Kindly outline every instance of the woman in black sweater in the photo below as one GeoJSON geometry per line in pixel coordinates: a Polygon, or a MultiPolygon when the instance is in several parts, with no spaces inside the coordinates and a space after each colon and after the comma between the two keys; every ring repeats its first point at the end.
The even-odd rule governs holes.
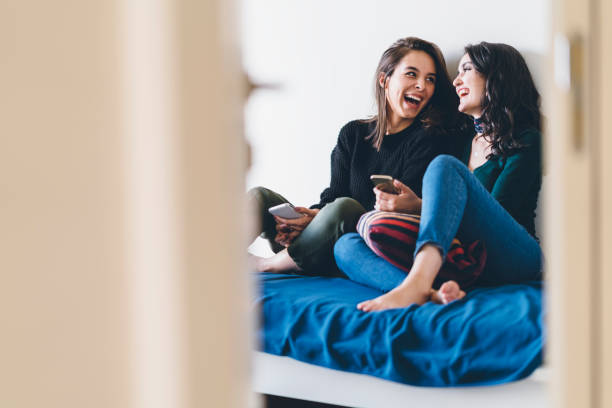
{"type": "MultiPolygon", "coordinates": [[[[400,189],[408,188],[420,195],[422,178],[429,162],[438,154],[452,152],[450,139],[445,138],[451,128],[457,130],[460,120],[457,111],[458,100],[447,72],[444,57],[435,44],[413,37],[408,37],[397,41],[383,53],[375,75],[375,91],[378,113],[372,119],[351,121],[342,128],[331,156],[331,185],[322,192],[320,202],[308,208],[295,207],[304,216],[296,219],[275,218],[267,212],[270,207],[287,202],[281,195],[262,187],[253,188],[249,194],[260,215],[262,236],[269,240],[275,255],[269,258],[255,258],[256,270],[266,272],[301,271],[309,274],[334,275],[337,270],[333,256],[333,245],[343,233],[354,231],[360,215],[373,209],[376,197],[373,193],[370,174],[386,174],[401,182],[395,185],[400,189]]],[[[395,202],[396,210],[409,211],[419,204],[409,194],[400,194],[395,202]]]]}

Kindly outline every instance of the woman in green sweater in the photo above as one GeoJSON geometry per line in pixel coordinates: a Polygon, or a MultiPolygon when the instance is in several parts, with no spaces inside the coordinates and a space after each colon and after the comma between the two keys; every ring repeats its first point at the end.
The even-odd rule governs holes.
{"type": "Polygon", "coordinates": [[[459,111],[474,117],[475,135],[466,144],[463,162],[447,155],[439,156],[430,163],[423,179],[422,199],[396,181],[396,187],[402,187],[402,193],[398,195],[377,191],[376,210],[402,212],[397,203],[405,199],[419,202],[421,218],[412,265],[408,274],[375,255],[357,234],[344,235],[335,245],[335,256],[338,267],[351,279],[389,292],[377,298],[360,303],[357,307],[364,311],[382,310],[423,303],[430,299],[446,303],[464,295],[456,283],[451,281],[443,284],[438,292],[431,290],[454,236],[466,243],[481,241],[486,249],[486,264],[477,282],[481,284],[496,284],[513,283],[541,278],[542,254],[535,233],[534,218],[541,181],[541,128],[540,98],[524,59],[516,49],[508,45],[483,42],[466,48],[453,84],[460,98],[459,111]]]}

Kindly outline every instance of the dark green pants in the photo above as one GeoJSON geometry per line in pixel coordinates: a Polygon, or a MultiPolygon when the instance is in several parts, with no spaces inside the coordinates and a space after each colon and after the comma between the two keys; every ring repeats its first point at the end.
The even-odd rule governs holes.
{"type": "MultiPolygon", "coordinates": [[[[345,233],[354,232],[360,216],[366,212],[360,203],[351,198],[343,197],[337,199],[323,207],[310,223],[287,249],[289,254],[296,264],[307,274],[320,275],[338,275],[339,273],[334,260],[333,249],[335,242],[345,233]]],[[[268,240],[274,252],[278,252],[284,248],[274,241],[276,234],[276,223],[272,215],[268,212],[268,208],[287,202],[285,198],[271,190],[261,187],[252,188],[248,193],[252,200],[256,203],[261,222],[262,237],[268,240]]]]}

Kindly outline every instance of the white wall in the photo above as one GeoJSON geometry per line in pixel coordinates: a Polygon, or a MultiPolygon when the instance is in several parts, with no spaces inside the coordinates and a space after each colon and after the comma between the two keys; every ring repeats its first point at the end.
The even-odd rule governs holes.
{"type": "MultiPolygon", "coordinates": [[[[383,51],[398,38],[414,35],[434,42],[440,46],[450,64],[460,56],[465,45],[481,41],[506,42],[526,53],[529,61],[545,55],[548,51],[549,13],[549,0],[486,1],[482,0],[447,1],[441,0],[422,1],[382,0],[377,1],[329,0],[298,1],[294,0],[243,0],[243,56],[245,68],[254,81],[282,84],[280,91],[260,90],[252,96],[246,109],[246,134],[253,148],[254,163],[247,180],[247,186],[264,185],[279,192],[297,205],[310,205],[318,201],[319,193],[329,184],[330,154],[341,126],[349,120],[365,117],[373,113],[372,83],[374,70],[383,51]]],[[[450,69],[455,72],[454,61],[450,69]]]]}

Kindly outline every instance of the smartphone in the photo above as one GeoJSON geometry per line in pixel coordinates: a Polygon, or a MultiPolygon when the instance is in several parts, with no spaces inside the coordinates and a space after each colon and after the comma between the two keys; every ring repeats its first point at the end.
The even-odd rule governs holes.
{"type": "Polygon", "coordinates": [[[393,177],[386,175],[371,175],[370,178],[375,186],[380,190],[387,193],[395,194],[399,193],[393,184],[393,177]]]}
{"type": "Polygon", "coordinates": [[[287,219],[294,219],[303,217],[305,215],[296,211],[293,205],[289,203],[285,203],[272,207],[268,209],[269,213],[276,216],[287,219]]]}

